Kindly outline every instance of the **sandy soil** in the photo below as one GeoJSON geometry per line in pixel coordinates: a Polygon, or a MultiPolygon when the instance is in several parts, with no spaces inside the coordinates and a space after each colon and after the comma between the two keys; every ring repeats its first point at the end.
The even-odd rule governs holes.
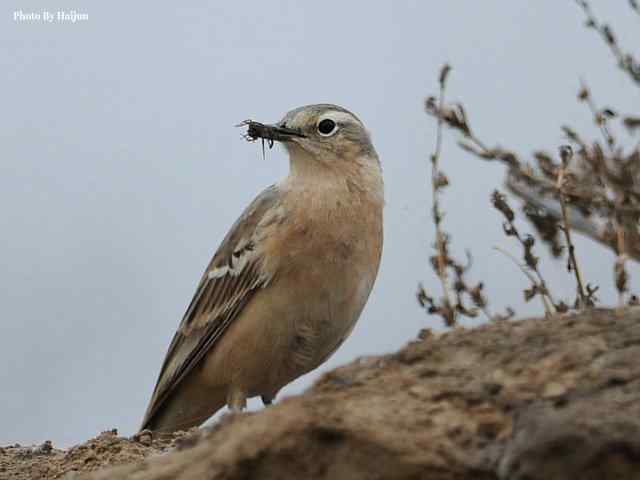
{"type": "Polygon", "coordinates": [[[92,472],[105,467],[135,463],[147,457],[157,456],[170,450],[183,450],[198,440],[205,433],[196,429],[160,437],[145,434],[128,438],[118,436],[117,429],[104,432],[82,444],[65,450],[57,449],[49,440],[38,446],[22,446],[18,444],[0,447],[0,479],[5,480],[60,479],[71,479],[78,478],[81,472],[92,472]]]}
{"type": "Polygon", "coordinates": [[[580,314],[489,324],[473,329],[456,328],[438,336],[426,330],[396,354],[362,358],[326,374],[308,391],[300,396],[288,398],[263,411],[223,416],[212,428],[156,438],[146,434],[128,440],[110,431],[69,450],[58,450],[48,443],[35,447],[12,446],[0,448],[0,478],[23,479],[51,478],[104,480],[215,479],[272,479],[293,478],[316,479],[550,480],[640,479],[640,308],[623,311],[594,310],[580,314]]]}

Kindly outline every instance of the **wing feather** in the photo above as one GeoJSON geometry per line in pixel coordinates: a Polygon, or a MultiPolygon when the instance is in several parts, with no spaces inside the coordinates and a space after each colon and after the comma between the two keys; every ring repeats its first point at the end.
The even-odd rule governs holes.
{"type": "Polygon", "coordinates": [[[260,250],[254,247],[261,237],[260,227],[274,220],[267,217],[273,216],[279,198],[277,188],[272,186],[260,194],[237,221],[223,241],[203,275],[167,352],[149,405],[142,423],[144,429],[180,383],[215,345],[251,299],[257,290],[266,286],[273,275],[264,271],[260,250]]]}

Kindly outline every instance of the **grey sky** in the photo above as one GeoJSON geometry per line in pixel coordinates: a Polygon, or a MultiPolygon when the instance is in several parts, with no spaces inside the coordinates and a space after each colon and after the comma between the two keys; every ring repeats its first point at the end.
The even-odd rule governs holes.
{"type": "MultiPolygon", "coordinates": [[[[434,230],[430,221],[427,158],[434,145],[435,123],[422,112],[423,97],[437,91],[437,72],[444,60],[453,63],[449,97],[463,100],[479,135],[527,153],[541,145],[553,150],[564,141],[559,126],[569,122],[590,136],[596,136],[585,108],[574,100],[581,78],[585,78],[597,99],[627,113],[640,111],[639,91],[616,69],[602,41],[583,27],[583,15],[571,0],[506,1],[304,2],[192,2],[192,6],[162,6],[157,2],[10,2],[0,7],[0,209],[0,443],[53,441],[58,445],[71,445],[111,427],[131,435],[139,425],[165,351],[202,271],[226,231],[255,194],[287,173],[285,152],[275,147],[263,161],[259,145],[244,142],[234,124],[248,118],[271,122],[295,106],[328,101],[352,109],[369,127],[383,164],[386,186],[385,247],[380,276],[368,305],[352,336],[325,366],[288,387],[280,396],[301,391],[321,372],[359,356],[395,351],[423,328],[441,325],[418,309],[414,295],[419,281],[438,294],[438,284],[426,263],[434,230]],[[89,14],[89,20],[73,24],[14,23],[12,12],[73,9],[89,14]]],[[[502,234],[499,215],[488,207],[490,191],[498,185],[503,171],[465,156],[447,135],[442,163],[454,185],[444,195],[445,223],[458,253],[469,247],[476,258],[472,278],[484,279],[495,309],[510,304],[522,315],[541,313],[539,302],[524,305],[521,291],[527,281],[507,259],[491,250],[497,244],[518,251],[502,234]]],[[[587,279],[601,285],[603,299],[613,303],[611,255],[583,240],[578,246],[587,279]]],[[[636,46],[640,17],[630,14],[626,0],[593,1],[596,12],[614,24],[625,46],[636,46]]],[[[574,288],[561,263],[544,262],[541,266],[549,282],[569,297],[574,288]]],[[[634,267],[632,285],[638,285],[640,271],[634,267]]]]}

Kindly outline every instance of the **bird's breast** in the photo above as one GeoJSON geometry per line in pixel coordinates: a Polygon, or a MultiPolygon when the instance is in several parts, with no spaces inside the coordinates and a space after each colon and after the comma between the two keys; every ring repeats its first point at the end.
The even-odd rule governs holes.
{"type": "Polygon", "coordinates": [[[273,277],[264,293],[273,296],[266,326],[268,337],[284,347],[274,356],[272,373],[267,382],[274,391],[298,376],[316,367],[334,352],[351,331],[367,300],[376,278],[382,249],[382,206],[379,202],[356,196],[346,189],[310,189],[283,192],[280,204],[282,210],[281,221],[270,224],[263,233],[262,258],[274,260],[267,266],[273,277]]]}
{"type": "Polygon", "coordinates": [[[276,277],[287,280],[287,287],[296,293],[295,298],[304,304],[304,314],[296,319],[296,329],[301,332],[299,343],[308,352],[310,344],[315,342],[317,356],[325,356],[339,344],[350,331],[366,302],[376,278],[382,250],[382,206],[375,203],[337,194],[326,198],[301,195],[287,208],[287,219],[273,235],[279,238],[276,244],[286,249],[283,253],[276,277]]]}
{"type": "Polygon", "coordinates": [[[306,192],[294,195],[285,202],[285,220],[274,233],[279,239],[277,244],[286,249],[282,257],[286,261],[282,268],[302,268],[310,275],[319,275],[318,281],[337,279],[341,277],[357,275],[359,269],[377,271],[382,245],[382,206],[376,202],[345,191],[338,190],[320,193],[306,192]],[[334,277],[328,276],[329,271],[333,273],[334,277]]]}

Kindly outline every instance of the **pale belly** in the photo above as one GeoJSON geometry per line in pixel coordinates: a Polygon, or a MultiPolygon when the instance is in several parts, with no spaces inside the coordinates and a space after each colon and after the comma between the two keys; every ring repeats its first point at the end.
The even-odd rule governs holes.
{"type": "Polygon", "coordinates": [[[374,282],[377,265],[355,265],[348,261],[320,267],[320,264],[311,265],[303,271],[289,271],[287,275],[277,276],[267,288],[256,293],[240,315],[224,334],[224,341],[218,344],[204,362],[202,373],[211,387],[241,390],[249,397],[261,395],[272,397],[285,385],[320,365],[335,351],[351,332],[366,302],[374,282]]]}

